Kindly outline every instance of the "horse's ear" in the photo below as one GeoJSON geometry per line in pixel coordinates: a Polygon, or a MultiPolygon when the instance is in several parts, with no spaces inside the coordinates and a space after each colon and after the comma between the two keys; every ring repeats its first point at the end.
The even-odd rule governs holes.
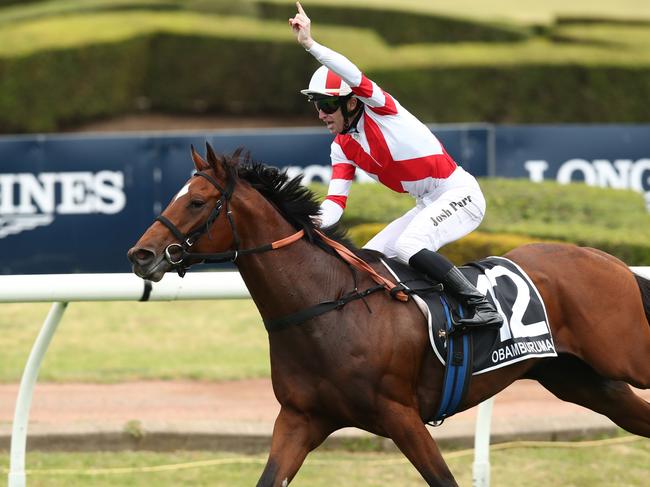
{"type": "Polygon", "coordinates": [[[207,160],[210,165],[214,170],[216,175],[219,177],[225,177],[227,172],[225,166],[226,161],[225,157],[217,155],[212,146],[206,141],[207,160]]]}
{"type": "Polygon", "coordinates": [[[220,157],[217,156],[212,146],[207,142],[206,141],[206,146],[207,156],[208,162],[212,165],[216,165],[223,162],[220,157]]]}
{"type": "Polygon", "coordinates": [[[201,171],[208,170],[211,166],[198,154],[193,145],[191,145],[191,155],[195,166],[197,170],[197,171],[201,171]]]}

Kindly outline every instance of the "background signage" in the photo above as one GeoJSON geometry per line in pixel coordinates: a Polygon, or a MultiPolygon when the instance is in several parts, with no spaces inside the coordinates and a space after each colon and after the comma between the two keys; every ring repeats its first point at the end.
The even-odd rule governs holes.
{"type": "MultiPolygon", "coordinates": [[[[125,253],[192,174],[193,167],[189,154],[190,143],[203,153],[206,140],[219,152],[229,153],[241,146],[251,151],[253,158],[286,169],[292,174],[304,173],[306,182],[328,181],[331,136],[324,129],[294,129],[197,133],[77,136],[69,135],[0,137],[0,250],[5,257],[0,264],[0,274],[17,274],[92,272],[127,272],[131,269],[125,253]]],[[[476,124],[431,126],[450,154],[469,171],[478,176],[520,177],[534,180],[583,181],[590,184],[650,191],[650,126],[496,126],[476,124]]],[[[359,181],[371,180],[358,170],[359,181]]]]}
{"type": "Polygon", "coordinates": [[[495,132],[496,165],[492,175],[502,177],[526,178],[534,181],[552,180],[564,183],[581,181],[589,185],[634,190],[646,194],[646,201],[650,202],[650,126],[606,125],[608,126],[499,126],[495,132]]]}

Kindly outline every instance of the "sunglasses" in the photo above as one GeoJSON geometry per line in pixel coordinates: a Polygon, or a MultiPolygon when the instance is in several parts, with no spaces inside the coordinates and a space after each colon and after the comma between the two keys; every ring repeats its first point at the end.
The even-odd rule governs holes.
{"type": "Polygon", "coordinates": [[[314,104],[317,110],[318,111],[322,110],[326,114],[332,114],[336,112],[340,107],[339,97],[332,97],[330,98],[325,98],[314,101],[314,104]]]}

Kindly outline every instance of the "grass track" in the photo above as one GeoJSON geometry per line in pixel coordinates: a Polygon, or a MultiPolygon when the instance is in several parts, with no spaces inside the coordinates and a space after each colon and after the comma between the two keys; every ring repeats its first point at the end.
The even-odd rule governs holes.
{"type": "MultiPolygon", "coordinates": [[[[78,473],[52,474],[44,473],[28,475],[28,484],[32,487],[65,487],[146,486],[169,487],[178,485],[197,486],[203,485],[235,487],[253,485],[259,477],[266,459],[264,455],[246,456],[202,451],[166,453],[134,452],[110,453],[30,453],[27,458],[27,470],[61,469],[84,470],[102,468],[130,467],[134,469],[150,466],[178,465],[165,471],[87,475],[78,473]]],[[[543,485],[550,487],[641,487],[646,485],[650,455],[650,440],[640,440],[629,443],[597,446],[566,448],[547,447],[494,450],[491,455],[492,473],[492,484],[501,487],[519,487],[523,485],[543,485]]],[[[421,486],[423,482],[415,470],[400,454],[377,452],[316,452],[309,456],[291,486],[316,487],[333,485],[367,487],[394,485],[402,487],[421,486]]],[[[458,452],[444,451],[447,462],[460,485],[471,486],[472,452],[458,452]]],[[[7,467],[6,456],[0,464],[7,467]]]]}
{"type": "MultiPolygon", "coordinates": [[[[270,376],[267,336],[256,308],[251,300],[227,301],[192,301],[149,303],[115,302],[70,303],[46,356],[39,377],[39,381],[55,381],[116,382],[134,380],[163,379],[227,380],[270,376]]],[[[1,304],[0,309],[0,350],[0,382],[15,382],[19,380],[30,349],[49,308],[49,304],[1,304]]]]}

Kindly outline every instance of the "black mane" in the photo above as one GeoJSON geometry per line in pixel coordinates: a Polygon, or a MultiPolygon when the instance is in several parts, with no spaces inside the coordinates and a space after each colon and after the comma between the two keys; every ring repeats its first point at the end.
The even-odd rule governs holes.
{"type": "MultiPolygon", "coordinates": [[[[227,165],[231,167],[238,177],[246,181],[272,203],[289,223],[297,230],[304,230],[307,239],[331,252],[330,248],[324,244],[315,234],[316,226],[313,221],[312,217],[318,217],[320,210],[320,204],[312,191],[302,184],[302,174],[291,179],[286,172],[275,167],[269,166],[257,161],[253,161],[248,153],[242,155],[242,150],[238,150],[230,157],[226,157],[227,165]]],[[[346,235],[346,231],[339,224],[322,230],[327,236],[345,245],[356,253],[362,253],[365,259],[373,260],[375,252],[358,250],[346,235]]]]}

